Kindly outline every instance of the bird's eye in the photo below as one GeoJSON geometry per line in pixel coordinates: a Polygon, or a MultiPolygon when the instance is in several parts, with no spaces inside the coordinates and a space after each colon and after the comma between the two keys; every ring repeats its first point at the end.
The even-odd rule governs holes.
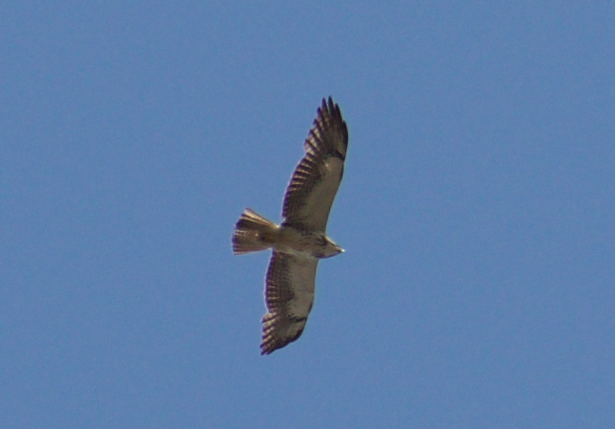
{"type": "Polygon", "coordinates": [[[327,242],[325,238],[324,237],[320,237],[319,241],[319,245],[324,246],[326,246],[327,242]]]}

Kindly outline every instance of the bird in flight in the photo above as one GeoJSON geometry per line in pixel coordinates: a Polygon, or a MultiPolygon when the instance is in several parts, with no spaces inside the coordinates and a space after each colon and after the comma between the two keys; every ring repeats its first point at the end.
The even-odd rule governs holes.
{"type": "Polygon", "coordinates": [[[248,208],[244,211],[236,224],[232,239],[234,254],[244,254],[269,249],[273,250],[266,276],[265,301],[268,311],[263,318],[261,354],[268,354],[298,339],[305,327],[314,300],[316,268],[319,260],[337,255],[345,251],[326,235],[326,227],[332,204],[342,179],[348,144],[348,131],[338,106],[329,96],[328,103],[324,98],[304,145],[305,154],[297,166],[287,187],[283,202],[282,223],[277,225],[248,208]]]}

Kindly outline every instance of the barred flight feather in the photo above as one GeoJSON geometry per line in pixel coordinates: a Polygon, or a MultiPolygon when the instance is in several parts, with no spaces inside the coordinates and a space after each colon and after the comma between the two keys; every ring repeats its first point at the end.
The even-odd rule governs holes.
{"type": "Polygon", "coordinates": [[[339,107],[329,98],[328,106],[324,99],[322,105],[318,110],[317,116],[304,144],[305,155],[296,167],[286,191],[282,214],[286,224],[301,225],[318,230],[324,231],[332,204],[343,175],[343,168],[348,142],[347,124],[343,121],[339,107]]]}
{"type": "Polygon", "coordinates": [[[317,260],[300,258],[292,255],[274,251],[267,272],[266,280],[265,299],[266,305],[269,311],[263,318],[263,341],[261,345],[262,354],[267,354],[297,339],[303,331],[314,299],[314,286],[317,264],[317,260]]]}

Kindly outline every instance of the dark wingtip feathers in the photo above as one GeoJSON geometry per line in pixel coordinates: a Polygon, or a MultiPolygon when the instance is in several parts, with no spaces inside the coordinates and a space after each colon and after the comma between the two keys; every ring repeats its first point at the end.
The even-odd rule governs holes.
{"type": "Polygon", "coordinates": [[[280,347],[276,339],[273,334],[274,328],[273,321],[274,323],[275,316],[268,312],[262,319],[263,327],[262,326],[263,335],[261,345],[261,355],[266,355],[270,354],[278,348],[280,347]]]}
{"type": "Polygon", "coordinates": [[[346,122],[343,120],[341,110],[338,104],[334,102],[330,95],[327,99],[323,98],[321,106],[317,110],[317,116],[314,121],[307,140],[304,144],[304,147],[308,152],[310,147],[316,152],[326,151],[324,153],[337,150],[341,158],[345,160],[345,154],[348,143],[348,130],[346,122]],[[325,147],[319,148],[317,142],[322,142],[326,134],[337,137],[332,141],[328,141],[329,144],[336,142],[341,143],[342,148],[336,147],[325,147]]]}
{"type": "MultiPolygon", "coordinates": [[[[263,316],[262,321],[263,325],[262,330],[261,355],[268,355],[278,349],[285,347],[299,338],[304,331],[304,327],[300,327],[294,335],[285,337],[275,336],[276,325],[275,327],[276,318],[275,314],[268,313],[263,316]]],[[[298,318],[305,322],[308,318],[298,318]]]]}

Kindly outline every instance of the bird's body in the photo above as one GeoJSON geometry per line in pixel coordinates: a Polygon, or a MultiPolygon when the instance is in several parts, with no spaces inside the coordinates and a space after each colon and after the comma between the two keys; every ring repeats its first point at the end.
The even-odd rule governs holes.
{"type": "Polygon", "coordinates": [[[320,259],[334,256],[344,251],[338,246],[321,231],[312,231],[304,229],[299,229],[291,225],[283,224],[279,226],[267,220],[250,209],[246,209],[238,222],[234,240],[234,248],[236,255],[271,248],[275,251],[305,258],[320,259]],[[249,247],[253,245],[259,248],[249,247]]]}
{"type": "Polygon", "coordinates": [[[291,226],[286,226],[282,225],[278,232],[278,238],[273,245],[274,251],[290,254],[295,256],[316,259],[321,259],[331,257],[344,251],[331,241],[324,233],[300,230],[296,229],[291,226]]]}
{"type": "Polygon", "coordinates": [[[245,210],[237,223],[233,236],[233,249],[236,254],[243,254],[272,248],[273,254],[267,271],[265,295],[268,312],[263,318],[263,331],[262,354],[268,354],[297,339],[302,333],[314,300],[315,277],[318,260],[339,254],[344,250],[326,236],[326,226],[330,210],[342,177],[348,141],[348,131],[338,106],[329,98],[328,106],[324,99],[304,146],[306,154],[295,169],[285,195],[282,215],[284,219],[279,226],[249,209],[245,210]]]}

